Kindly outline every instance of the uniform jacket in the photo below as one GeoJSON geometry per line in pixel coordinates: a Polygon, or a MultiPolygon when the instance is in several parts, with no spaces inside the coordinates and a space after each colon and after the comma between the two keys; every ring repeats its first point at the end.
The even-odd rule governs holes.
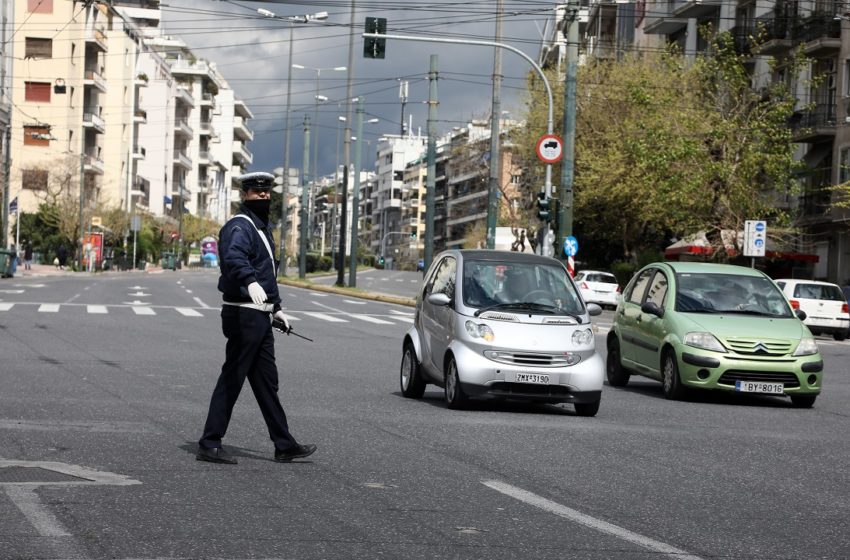
{"type": "Polygon", "coordinates": [[[269,225],[264,223],[242,204],[238,214],[244,214],[253,220],[257,230],[246,219],[233,217],[221,228],[219,237],[220,265],[221,273],[217,289],[222,292],[224,301],[233,302],[252,302],[246,286],[256,281],[261,285],[268,297],[268,303],[274,304],[275,311],[280,309],[281,300],[276,279],[277,263],[271,259],[260,235],[264,233],[274,256],[275,252],[274,240],[269,225]]]}

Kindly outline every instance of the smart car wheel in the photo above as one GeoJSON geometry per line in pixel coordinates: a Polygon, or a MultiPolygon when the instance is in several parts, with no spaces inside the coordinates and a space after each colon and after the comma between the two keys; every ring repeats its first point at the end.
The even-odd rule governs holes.
{"type": "Polygon", "coordinates": [[[630,374],[622,366],[620,353],[619,342],[617,338],[613,336],[608,343],[608,350],[606,362],[606,373],[609,384],[613,386],[621,387],[626,385],[630,378],[630,374]]]}
{"type": "Polygon", "coordinates": [[[812,407],[818,395],[792,395],[791,397],[792,405],[797,408],[808,408],[812,407]]]}
{"type": "Polygon", "coordinates": [[[448,408],[453,409],[462,409],[466,403],[466,397],[463,393],[460,383],[456,363],[454,358],[450,358],[446,368],[445,379],[445,397],[448,408]]]}
{"type": "Polygon", "coordinates": [[[596,415],[599,409],[601,400],[597,400],[597,401],[589,403],[575,403],[574,407],[577,415],[585,417],[592,417],[596,415]]]}
{"type": "Polygon", "coordinates": [[[407,398],[422,398],[427,384],[423,381],[413,345],[409,342],[404,345],[403,352],[403,356],[400,368],[400,384],[402,395],[407,398]]]}
{"type": "Polygon", "coordinates": [[[674,352],[667,350],[664,354],[662,361],[662,375],[663,393],[666,399],[677,400],[684,398],[684,388],[681,383],[676,357],[674,352]]]}

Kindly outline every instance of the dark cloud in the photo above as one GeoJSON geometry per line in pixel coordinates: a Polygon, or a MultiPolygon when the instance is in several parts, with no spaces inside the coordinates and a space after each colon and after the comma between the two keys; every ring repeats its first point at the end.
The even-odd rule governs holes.
{"type": "MultiPolygon", "coordinates": [[[[336,138],[340,136],[338,115],[346,115],[345,99],[347,73],[329,69],[348,65],[350,3],[344,0],[306,3],[278,2],[241,2],[198,0],[171,0],[162,9],[165,32],[183,39],[198,55],[215,63],[240,98],[244,100],[256,117],[251,125],[256,137],[249,147],[255,156],[251,170],[269,170],[283,164],[288,55],[290,24],[286,21],[261,17],[255,10],[262,7],[284,17],[324,11],[330,12],[326,23],[293,26],[293,62],[309,68],[320,68],[319,93],[329,99],[319,107],[318,132],[320,174],[332,173],[337,160],[336,138]]],[[[383,134],[400,132],[401,106],[398,94],[398,79],[409,81],[409,96],[404,120],[413,119],[413,131],[426,134],[429,59],[431,54],[439,55],[439,88],[438,131],[442,133],[475,117],[488,117],[491,108],[493,48],[489,47],[396,41],[388,41],[385,60],[363,59],[362,25],[367,16],[386,17],[389,33],[492,41],[495,33],[495,0],[459,1],[430,1],[425,9],[415,2],[358,0],[354,44],[353,95],[366,97],[366,118],[380,118],[379,124],[364,125],[364,139],[373,142],[383,134]]],[[[504,41],[536,59],[540,43],[540,32],[556,4],[523,0],[505,0],[504,41]]],[[[303,153],[303,121],[305,113],[314,119],[317,71],[294,69],[292,76],[292,92],[290,165],[300,167],[303,153]]],[[[502,109],[517,117],[521,114],[525,73],[531,69],[526,61],[514,53],[503,51],[502,109]]],[[[364,150],[364,168],[372,168],[374,156],[364,150]]]]}

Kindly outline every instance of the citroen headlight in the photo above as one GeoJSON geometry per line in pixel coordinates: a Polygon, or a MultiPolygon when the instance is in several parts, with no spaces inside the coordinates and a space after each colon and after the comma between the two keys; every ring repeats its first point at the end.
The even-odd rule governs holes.
{"type": "Polygon", "coordinates": [[[573,332],[572,337],[572,343],[577,346],[586,346],[592,344],[594,341],[594,335],[590,329],[581,329],[573,332]]]}
{"type": "Polygon", "coordinates": [[[726,350],[716,337],[710,333],[706,332],[690,332],[685,335],[684,340],[684,344],[694,347],[706,350],[725,353],[726,350]]]}
{"type": "Polygon", "coordinates": [[[818,348],[816,343],[814,339],[809,337],[805,337],[807,338],[802,338],[797,348],[793,354],[793,356],[804,356],[816,354],[818,352],[818,348]]]}
{"type": "Polygon", "coordinates": [[[494,332],[487,324],[478,324],[472,321],[466,321],[465,326],[467,333],[473,338],[480,338],[488,342],[494,341],[494,332]]]}

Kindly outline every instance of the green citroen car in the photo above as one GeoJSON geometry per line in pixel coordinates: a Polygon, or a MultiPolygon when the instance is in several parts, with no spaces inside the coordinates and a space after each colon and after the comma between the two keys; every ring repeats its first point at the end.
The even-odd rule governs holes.
{"type": "Polygon", "coordinates": [[[616,309],[613,326],[608,334],[606,372],[609,385],[625,386],[634,374],[662,381],[664,396],[670,399],[681,399],[689,388],[788,396],[795,407],[811,407],[822,389],[823,361],[813,336],[802,321],[806,315],[799,310],[795,311],[775,283],[760,271],[738,266],[702,263],[666,262],[651,264],[638,271],[628,284],[616,309]]]}

